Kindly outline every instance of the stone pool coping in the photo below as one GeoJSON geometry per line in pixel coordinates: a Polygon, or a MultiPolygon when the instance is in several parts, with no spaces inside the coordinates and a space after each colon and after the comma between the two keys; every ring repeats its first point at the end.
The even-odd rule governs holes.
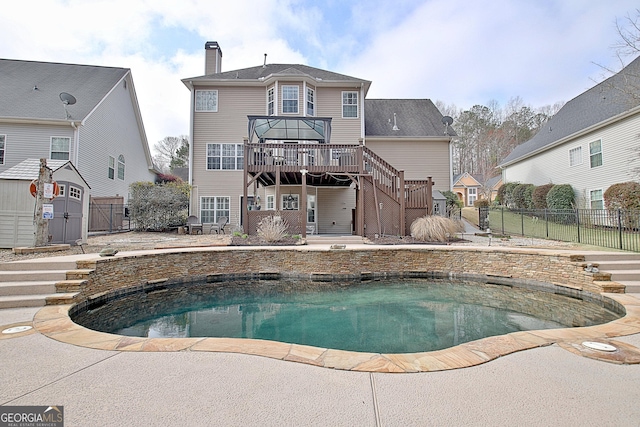
{"type": "MultiPolygon", "coordinates": [[[[77,260],[78,271],[86,282],[73,300],[61,305],[47,305],[34,315],[33,326],[38,332],[54,340],[79,346],[112,351],[157,352],[196,351],[238,353],[261,356],[340,370],[375,372],[422,372],[447,370],[475,366],[514,352],[556,344],[567,344],[564,349],[575,350],[584,341],[609,342],[619,348],[623,347],[609,338],[640,333],[640,299],[633,295],[602,292],[609,289],[619,292],[623,287],[602,277],[584,271],[584,255],[576,251],[512,248],[434,246],[386,247],[372,247],[365,245],[353,245],[344,251],[318,247],[190,248],[120,253],[114,257],[77,260]],[[364,353],[253,339],[227,338],[154,338],[130,337],[94,331],[74,323],[68,314],[73,308],[110,292],[135,287],[155,286],[182,278],[212,279],[231,274],[243,274],[250,271],[261,276],[289,272],[330,281],[336,274],[366,278],[377,272],[404,272],[411,275],[435,274],[440,277],[470,274],[500,280],[540,281],[572,290],[589,292],[608,297],[624,307],[627,315],[609,323],[595,326],[518,332],[486,338],[437,351],[400,354],[364,353]]],[[[640,363],[640,349],[625,349],[615,363],[640,363]]]]}
{"type": "MultiPolygon", "coordinates": [[[[626,313],[624,317],[602,325],[584,327],[515,332],[505,335],[485,338],[441,350],[417,353],[395,354],[365,353],[322,348],[263,340],[232,338],[153,338],[131,337],[94,331],[74,323],[68,314],[73,305],[46,306],[37,312],[33,320],[33,327],[43,335],[58,341],[83,347],[110,351],[161,352],[193,351],[239,353],[260,356],[341,370],[368,372],[405,373],[440,371],[475,366],[515,352],[556,344],[575,353],[579,352],[581,341],[593,341],[609,343],[621,349],[616,358],[601,358],[616,363],[640,363],[640,350],[609,339],[610,338],[640,333],[640,299],[628,294],[603,294],[624,306],[626,313]]],[[[585,351],[585,356],[590,357],[591,352],[585,351]]]]}

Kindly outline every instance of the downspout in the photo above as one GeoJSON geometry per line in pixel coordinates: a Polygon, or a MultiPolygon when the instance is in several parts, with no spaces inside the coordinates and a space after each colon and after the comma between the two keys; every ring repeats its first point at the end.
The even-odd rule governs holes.
{"type": "Polygon", "coordinates": [[[189,160],[188,183],[192,189],[189,198],[189,215],[193,215],[194,210],[193,187],[193,172],[194,166],[193,157],[194,145],[193,141],[194,137],[193,133],[194,131],[194,120],[195,98],[195,89],[191,80],[189,83],[191,91],[190,117],[189,134],[190,132],[189,151],[189,160]]]}
{"type": "Polygon", "coordinates": [[[360,91],[362,103],[360,104],[362,105],[361,110],[361,132],[362,136],[363,146],[366,145],[366,141],[365,120],[365,114],[364,99],[363,82],[361,82],[361,86],[360,91]]]}
{"type": "Polygon", "coordinates": [[[74,146],[75,146],[73,163],[77,169],[78,167],[79,169],[79,129],[75,123],[74,121],[70,121],[71,126],[74,130],[74,146]]]}

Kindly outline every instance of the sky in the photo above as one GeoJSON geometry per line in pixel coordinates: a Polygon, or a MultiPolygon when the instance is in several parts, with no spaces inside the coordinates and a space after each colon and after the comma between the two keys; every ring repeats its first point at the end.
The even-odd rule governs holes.
{"type": "Polygon", "coordinates": [[[510,98],[520,97],[526,105],[536,108],[572,99],[605,78],[603,66],[618,70],[621,66],[612,46],[619,39],[615,23],[636,14],[637,0],[386,0],[20,0],[4,6],[0,18],[0,58],[122,67],[131,69],[148,141],[151,148],[166,136],[188,135],[190,92],[180,80],[204,74],[204,46],[206,41],[218,41],[223,54],[222,72],[262,65],[265,52],[269,63],[303,64],[373,81],[367,98],[427,98],[464,109],[496,102],[503,107],[510,98]]]}

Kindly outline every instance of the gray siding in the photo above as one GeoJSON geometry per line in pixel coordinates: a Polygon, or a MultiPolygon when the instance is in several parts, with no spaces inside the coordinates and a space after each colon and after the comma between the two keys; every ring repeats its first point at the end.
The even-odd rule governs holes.
{"type": "Polygon", "coordinates": [[[316,90],[316,108],[318,117],[332,117],[332,127],[331,142],[337,144],[358,144],[363,135],[362,128],[362,105],[358,104],[358,118],[342,118],[342,91],[359,91],[359,89],[351,88],[330,88],[318,87],[316,90]]]}
{"type": "Polygon", "coordinates": [[[588,207],[590,191],[600,189],[604,191],[613,184],[637,179],[632,169],[638,165],[630,160],[638,155],[636,151],[640,145],[638,133],[640,128],[640,113],[617,123],[595,131],[543,152],[535,156],[504,168],[503,173],[504,182],[517,182],[543,185],[548,183],[559,184],[569,184],[573,186],[579,201],[579,207],[588,207]],[[602,166],[590,168],[589,143],[601,139],[603,162],[602,166]],[[582,156],[582,164],[571,167],[569,161],[569,150],[581,146],[582,156]]]}
{"type": "Polygon", "coordinates": [[[352,228],[352,210],[355,209],[356,201],[355,190],[348,188],[317,188],[317,214],[318,232],[324,234],[351,234],[352,228]]]}
{"type": "Polygon", "coordinates": [[[76,167],[91,187],[91,196],[111,196],[120,195],[128,198],[130,184],[139,181],[154,181],[155,175],[149,170],[144,146],[146,141],[136,119],[136,113],[131,95],[131,84],[128,80],[126,88],[123,82],[119,83],[94,112],[87,119],[84,126],[80,127],[80,144],[76,167]],[[120,155],[125,157],[125,180],[118,179],[117,162],[120,155]],[[116,160],[115,176],[113,180],[108,178],[109,155],[116,160]]]}
{"type": "Polygon", "coordinates": [[[73,159],[74,153],[73,143],[74,135],[74,129],[69,125],[52,125],[0,123],[0,134],[6,135],[5,150],[5,161],[3,165],[0,165],[0,173],[12,167],[28,158],[50,158],[50,149],[51,137],[69,137],[71,142],[70,151],[70,159],[73,159]]]}

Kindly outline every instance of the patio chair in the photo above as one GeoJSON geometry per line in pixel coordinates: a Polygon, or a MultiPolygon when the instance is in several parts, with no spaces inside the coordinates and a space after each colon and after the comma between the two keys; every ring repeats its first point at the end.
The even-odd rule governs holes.
{"type": "Polygon", "coordinates": [[[187,218],[187,223],[186,227],[187,227],[188,234],[198,233],[198,231],[201,235],[203,232],[203,225],[197,217],[193,215],[192,215],[187,218]]]}
{"type": "Polygon", "coordinates": [[[221,230],[223,234],[225,234],[224,229],[225,226],[228,222],[228,217],[219,217],[216,223],[211,224],[211,226],[209,230],[209,234],[211,234],[213,230],[215,230],[218,235],[221,230]]]}

